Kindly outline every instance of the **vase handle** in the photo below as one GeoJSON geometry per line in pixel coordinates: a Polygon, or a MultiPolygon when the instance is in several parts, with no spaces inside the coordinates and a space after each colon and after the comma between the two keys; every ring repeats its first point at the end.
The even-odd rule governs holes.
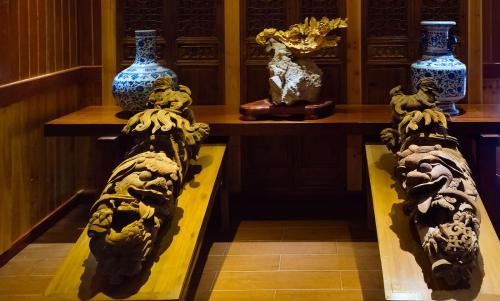
{"type": "Polygon", "coordinates": [[[449,33],[448,44],[448,49],[450,52],[454,52],[457,44],[458,42],[458,38],[455,34],[451,33],[449,33]]]}

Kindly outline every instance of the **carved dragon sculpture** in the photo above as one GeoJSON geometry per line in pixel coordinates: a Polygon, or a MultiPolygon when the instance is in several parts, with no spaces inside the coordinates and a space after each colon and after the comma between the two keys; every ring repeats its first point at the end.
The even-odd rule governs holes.
{"type": "Polygon", "coordinates": [[[451,286],[457,286],[468,282],[479,251],[478,243],[480,220],[479,212],[476,206],[478,194],[467,163],[459,151],[457,139],[447,134],[447,117],[436,107],[436,86],[432,78],[424,78],[419,81],[420,89],[415,95],[405,95],[399,86],[391,90],[392,122],[392,127],[381,131],[382,140],[392,152],[396,153],[398,164],[396,170],[401,186],[406,193],[406,210],[414,224],[419,235],[423,247],[431,263],[433,274],[442,279],[451,286]]]}
{"type": "Polygon", "coordinates": [[[188,108],[191,103],[190,90],[185,86],[179,85],[179,90],[174,90],[172,79],[167,77],[156,80],[149,100],[150,108],[131,117],[122,131],[125,135],[134,137],[135,145],[127,154],[125,160],[115,168],[103,192],[91,209],[91,214],[87,233],[91,237],[90,248],[98,263],[98,271],[108,277],[111,284],[120,284],[125,277],[138,274],[142,269],[143,263],[151,253],[158,238],[159,231],[171,217],[176,205],[176,200],[181,190],[183,181],[190,164],[190,160],[196,158],[201,143],[209,134],[208,125],[195,122],[193,112],[188,108]]]}

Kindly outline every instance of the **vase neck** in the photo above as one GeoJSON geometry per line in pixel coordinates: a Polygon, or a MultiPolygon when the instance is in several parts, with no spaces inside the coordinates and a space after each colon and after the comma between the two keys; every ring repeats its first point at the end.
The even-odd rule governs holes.
{"type": "Polygon", "coordinates": [[[426,29],[423,39],[423,51],[425,56],[435,56],[451,54],[452,53],[451,48],[452,48],[449,33],[449,29],[454,25],[444,24],[432,24],[430,25],[425,25],[426,29]]]}
{"type": "Polygon", "coordinates": [[[157,62],[156,61],[156,30],[139,30],[135,31],[136,49],[136,53],[135,60],[134,64],[145,65],[157,62]]]}

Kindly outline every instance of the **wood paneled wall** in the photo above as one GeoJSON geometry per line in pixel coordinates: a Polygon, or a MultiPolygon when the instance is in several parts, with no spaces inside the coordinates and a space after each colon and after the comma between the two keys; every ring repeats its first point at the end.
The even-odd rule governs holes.
{"type": "Polygon", "coordinates": [[[484,103],[500,103],[500,40],[497,35],[500,31],[500,10],[500,2],[492,0],[483,0],[483,11],[484,15],[483,22],[483,45],[484,67],[484,80],[483,84],[484,98],[484,103]]]}
{"type": "Polygon", "coordinates": [[[135,0],[135,1],[117,1],[117,57],[118,71],[130,65],[135,57],[135,36],[134,31],[138,29],[156,29],[158,35],[157,40],[158,62],[173,69],[177,74],[181,82],[191,88],[194,104],[223,104],[224,94],[224,9],[222,0],[186,0],[164,1],[160,0],[150,1],[135,0]]]}
{"type": "MultiPolygon", "coordinates": [[[[320,54],[316,59],[325,72],[323,96],[335,99],[337,103],[368,104],[389,103],[388,90],[398,84],[409,85],[409,65],[420,56],[420,19],[454,19],[459,24],[455,30],[460,39],[457,52],[460,59],[469,64],[469,100],[481,103],[481,79],[476,77],[481,70],[481,57],[476,54],[481,50],[481,0],[420,0],[412,1],[390,0],[275,0],[210,0],[203,3],[214,8],[208,27],[214,24],[223,28],[217,36],[219,51],[224,50],[225,57],[219,57],[219,71],[223,69],[225,90],[217,86],[219,96],[225,100],[214,102],[195,98],[196,103],[215,103],[240,104],[266,97],[268,93],[268,73],[265,67],[269,58],[263,48],[256,45],[254,38],[259,31],[266,27],[284,28],[309,16],[349,17],[349,28],[343,32],[340,47],[320,54]]],[[[242,187],[245,192],[258,191],[262,194],[289,193],[295,194],[317,192],[327,195],[362,189],[361,168],[362,153],[360,137],[345,137],[332,133],[327,137],[244,137],[235,149],[241,149],[242,187]]],[[[176,45],[184,39],[175,30],[181,16],[170,13],[158,14],[172,1],[156,0],[156,10],[141,8],[130,12],[123,8],[109,12],[110,20],[116,12],[119,20],[128,14],[129,24],[144,28],[155,27],[163,31],[164,39],[160,39],[159,56],[180,75],[181,81],[191,80],[190,75],[179,74],[180,66],[176,66],[176,45]],[[164,27],[166,15],[171,29],[164,27]],[[165,34],[169,29],[172,35],[165,34]]],[[[118,58],[122,58],[124,53],[133,53],[129,50],[132,40],[124,35],[125,28],[118,28],[118,58]]],[[[192,83],[196,89],[212,89],[214,79],[220,80],[220,74],[205,74],[192,83]]],[[[143,1],[135,0],[120,5],[140,6],[143,1]]],[[[201,11],[197,21],[204,20],[207,14],[201,11]]],[[[117,25],[123,24],[128,21],[122,19],[117,25]]],[[[111,3],[117,0],[105,0],[111,3]]]]}
{"type": "Polygon", "coordinates": [[[91,31],[82,31],[82,28],[93,27],[99,32],[99,18],[95,17],[99,2],[95,0],[84,1],[68,0],[1,0],[0,21],[2,25],[0,51],[2,58],[0,62],[2,69],[0,77],[0,84],[16,81],[70,68],[81,65],[100,65],[100,42],[91,31]],[[79,27],[78,19],[82,21],[83,25],[79,27]]]}
{"type": "Polygon", "coordinates": [[[406,90],[410,91],[410,65],[421,56],[420,39],[423,31],[420,20],[453,20],[457,22],[457,26],[452,29],[451,33],[457,35],[459,42],[455,53],[462,62],[467,63],[467,26],[467,1],[453,0],[419,0],[415,1],[395,0],[363,0],[363,44],[365,45],[363,54],[364,74],[363,100],[365,104],[384,104],[388,102],[388,91],[401,83],[406,90]]]}
{"type": "Polygon", "coordinates": [[[88,105],[100,103],[100,17],[99,0],[1,0],[0,5],[0,142],[0,167],[0,241],[0,253],[6,250],[17,239],[78,189],[95,187],[93,164],[97,157],[93,140],[89,138],[46,138],[43,134],[43,123],[88,105]]]}

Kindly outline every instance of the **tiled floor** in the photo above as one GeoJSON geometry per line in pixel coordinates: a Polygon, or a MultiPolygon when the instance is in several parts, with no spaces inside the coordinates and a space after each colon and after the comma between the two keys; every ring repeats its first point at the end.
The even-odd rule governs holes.
{"type": "MultiPolygon", "coordinates": [[[[229,242],[216,241],[211,246],[207,259],[201,272],[193,276],[195,287],[192,288],[195,301],[230,301],[247,300],[251,301],[340,300],[384,300],[382,278],[377,244],[373,233],[367,230],[363,222],[333,221],[242,221],[239,225],[233,240],[229,242]]],[[[66,217],[40,238],[21,252],[5,266],[0,269],[0,301],[23,301],[42,300],[42,294],[65,256],[83,228],[86,221],[87,208],[79,208],[66,217]]]]}
{"type": "Polygon", "coordinates": [[[273,300],[277,301],[316,300],[384,300],[383,287],[378,247],[372,234],[362,225],[346,221],[242,221],[232,242],[217,242],[213,243],[202,273],[195,297],[195,301],[234,300],[273,300]]]}

